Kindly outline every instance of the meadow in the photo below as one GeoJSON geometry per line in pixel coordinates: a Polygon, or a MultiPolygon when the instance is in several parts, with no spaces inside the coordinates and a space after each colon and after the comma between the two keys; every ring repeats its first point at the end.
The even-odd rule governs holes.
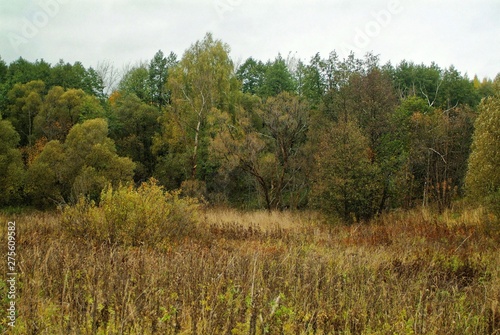
{"type": "MultiPolygon", "coordinates": [[[[243,212],[231,209],[202,209],[195,229],[182,237],[170,238],[159,244],[128,245],[68,234],[62,228],[62,214],[58,212],[35,212],[20,214],[1,214],[0,244],[2,255],[7,254],[7,222],[15,219],[17,226],[17,315],[15,328],[9,327],[3,314],[0,327],[3,334],[308,334],[500,334],[500,233],[496,224],[481,210],[446,211],[439,215],[425,208],[387,213],[367,223],[346,225],[324,218],[313,212],[243,212]]],[[[1,283],[3,307],[7,306],[5,279],[1,283]]],[[[7,273],[5,260],[1,264],[2,274],[7,273]]]]}

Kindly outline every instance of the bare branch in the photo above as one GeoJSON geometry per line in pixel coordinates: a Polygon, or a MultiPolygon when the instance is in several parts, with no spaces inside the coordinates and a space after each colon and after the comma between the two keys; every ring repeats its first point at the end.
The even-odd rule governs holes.
{"type": "Polygon", "coordinates": [[[447,164],[447,163],[443,155],[434,149],[429,147],[428,149],[439,155],[445,164],[447,164]]]}

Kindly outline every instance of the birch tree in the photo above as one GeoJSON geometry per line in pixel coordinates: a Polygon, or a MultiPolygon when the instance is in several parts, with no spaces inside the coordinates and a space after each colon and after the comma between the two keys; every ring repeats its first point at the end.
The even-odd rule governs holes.
{"type": "Polygon", "coordinates": [[[171,92],[171,104],[163,118],[163,132],[155,141],[156,152],[167,157],[163,162],[168,165],[173,158],[182,160],[184,168],[184,179],[199,180],[204,180],[207,172],[207,139],[210,135],[207,120],[215,111],[229,111],[231,103],[231,93],[237,87],[234,72],[233,63],[229,57],[229,47],[220,41],[213,38],[211,34],[207,34],[204,39],[193,44],[184,54],[178,65],[172,68],[168,80],[168,87],[171,92]]]}

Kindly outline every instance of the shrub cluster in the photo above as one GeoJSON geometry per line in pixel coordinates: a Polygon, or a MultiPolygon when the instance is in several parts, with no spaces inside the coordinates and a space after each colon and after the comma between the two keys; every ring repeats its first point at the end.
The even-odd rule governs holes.
{"type": "Polygon", "coordinates": [[[103,242],[135,246],[140,245],[156,245],[169,239],[191,235],[195,229],[198,218],[199,203],[196,199],[188,197],[181,197],[179,191],[168,192],[161,186],[157,185],[157,181],[153,179],[137,188],[130,186],[120,186],[114,189],[110,186],[103,190],[98,204],[81,197],[76,205],[65,208],[63,212],[62,223],[65,231],[74,236],[90,238],[103,242]]]}

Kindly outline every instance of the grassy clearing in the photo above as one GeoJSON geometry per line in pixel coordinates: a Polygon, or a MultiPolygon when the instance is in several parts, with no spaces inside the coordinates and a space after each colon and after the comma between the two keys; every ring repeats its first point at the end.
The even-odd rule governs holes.
{"type": "MultiPolygon", "coordinates": [[[[482,211],[447,212],[439,216],[424,210],[389,213],[368,224],[350,226],[327,224],[314,213],[264,212],[244,213],[232,210],[207,210],[201,217],[195,234],[171,240],[155,247],[113,245],[62,233],[60,213],[11,214],[0,216],[3,223],[15,219],[18,225],[18,319],[12,334],[411,334],[500,334],[500,235],[482,211]]],[[[6,224],[1,225],[1,251],[6,253],[6,224]]],[[[2,273],[6,273],[6,264],[2,261],[2,273]]],[[[2,317],[2,331],[7,328],[2,317]]]]}

